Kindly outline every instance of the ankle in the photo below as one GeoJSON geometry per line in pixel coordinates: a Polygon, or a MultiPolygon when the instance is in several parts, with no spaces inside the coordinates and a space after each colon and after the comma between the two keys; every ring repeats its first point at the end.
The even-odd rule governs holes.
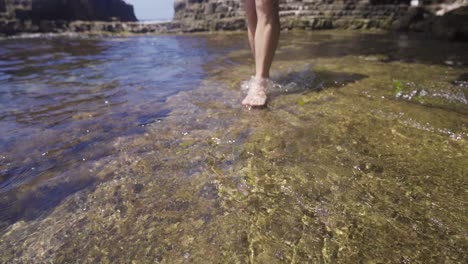
{"type": "Polygon", "coordinates": [[[261,74],[256,74],[255,77],[257,79],[268,79],[270,78],[269,74],[265,74],[259,73],[261,74]]]}
{"type": "Polygon", "coordinates": [[[269,82],[269,78],[267,77],[263,77],[255,76],[254,79],[257,84],[264,85],[268,83],[269,82]]]}

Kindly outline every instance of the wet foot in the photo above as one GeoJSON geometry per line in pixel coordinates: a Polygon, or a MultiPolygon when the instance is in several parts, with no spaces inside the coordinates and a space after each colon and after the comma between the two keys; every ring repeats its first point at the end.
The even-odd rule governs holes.
{"type": "Polygon", "coordinates": [[[251,82],[249,86],[248,94],[247,95],[242,102],[242,105],[249,106],[263,106],[266,104],[267,98],[268,83],[268,79],[264,78],[254,78],[251,82]]]}

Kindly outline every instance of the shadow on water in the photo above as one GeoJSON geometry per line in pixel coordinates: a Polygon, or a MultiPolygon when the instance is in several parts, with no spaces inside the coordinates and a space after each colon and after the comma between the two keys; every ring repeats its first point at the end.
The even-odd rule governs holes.
{"type": "MultiPolygon", "coordinates": [[[[352,83],[368,78],[369,76],[362,74],[343,72],[336,72],[324,70],[314,70],[310,64],[303,66],[304,70],[295,70],[282,72],[273,74],[271,78],[272,81],[268,91],[270,98],[274,98],[278,96],[298,93],[317,92],[332,88],[340,88],[352,83]]],[[[242,91],[245,95],[251,84],[252,79],[251,80],[245,81],[240,84],[242,91]]],[[[263,109],[265,107],[259,107],[259,109],[263,109]]]]}
{"type": "Polygon", "coordinates": [[[44,213],[48,212],[63,201],[64,199],[80,190],[93,186],[99,182],[98,178],[91,177],[89,178],[74,179],[64,182],[62,182],[51,185],[44,185],[33,192],[27,191],[21,189],[1,194],[0,205],[0,210],[2,213],[0,216],[0,234],[9,226],[19,221],[30,221],[45,215],[44,213]]]}
{"type": "Polygon", "coordinates": [[[340,88],[345,86],[348,84],[356,82],[368,77],[368,76],[361,74],[341,72],[334,72],[322,70],[313,70],[311,66],[307,66],[305,70],[293,72],[289,72],[283,75],[274,76],[273,79],[277,85],[272,89],[271,93],[273,97],[283,94],[302,93],[314,91],[318,92],[330,88],[340,88]]]}
{"type": "MultiPolygon", "coordinates": [[[[103,174],[95,163],[104,164],[116,158],[111,157],[120,154],[108,143],[118,137],[127,137],[145,132],[145,126],[157,122],[162,122],[172,110],[164,109],[151,114],[136,115],[136,120],[130,123],[125,123],[115,126],[108,124],[101,124],[100,128],[105,133],[89,138],[80,138],[61,145],[41,155],[47,157],[43,160],[33,159],[5,170],[0,170],[0,233],[8,226],[19,221],[30,221],[46,215],[56,206],[69,196],[86,188],[91,188],[104,181],[109,180],[112,173],[103,174]],[[128,125],[124,129],[123,125],[128,125]]],[[[0,168],[7,165],[0,159],[0,168]]]]}

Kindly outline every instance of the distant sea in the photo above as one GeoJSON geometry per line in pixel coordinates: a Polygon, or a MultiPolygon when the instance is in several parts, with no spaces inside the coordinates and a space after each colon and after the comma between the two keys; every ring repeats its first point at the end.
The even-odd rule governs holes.
{"type": "Polygon", "coordinates": [[[140,23],[147,24],[161,23],[168,22],[169,22],[173,19],[169,18],[163,18],[159,19],[147,19],[139,20],[140,23]]]}

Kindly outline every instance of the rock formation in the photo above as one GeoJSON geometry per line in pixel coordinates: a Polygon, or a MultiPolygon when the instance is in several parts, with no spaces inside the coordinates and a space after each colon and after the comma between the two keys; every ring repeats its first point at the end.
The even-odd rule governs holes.
{"type": "Polygon", "coordinates": [[[2,13],[6,12],[6,4],[5,0],[0,0],[0,13],[2,13]]]}
{"type": "Polygon", "coordinates": [[[133,10],[133,6],[128,4],[121,0],[86,0],[82,1],[74,0],[32,0],[31,18],[38,20],[64,20],[73,21],[77,20],[92,21],[110,21],[114,20],[123,21],[137,21],[136,17],[133,10]]]}
{"type": "MultiPolygon", "coordinates": [[[[429,32],[439,37],[449,39],[464,39],[468,36],[467,29],[468,17],[460,6],[468,6],[468,0],[421,0],[417,1],[405,0],[280,0],[280,17],[283,30],[292,29],[324,29],[339,28],[362,29],[376,28],[392,30],[408,30],[429,32]],[[449,11],[456,8],[460,9],[449,12],[449,11]],[[445,14],[443,17],[435,15],[445,14]]],[[[175,19],[179,21],[187,31],[226,30],[245,28],[243,7],[240,0],[175,0],[174,6],[175,12],[175,19]]]]}
{"type": "MultiPolygon", "coordinates": [[[[411,0],[280,0],[280,13],[282,25],[282,29],[290,29],[294,28],[309,29],[350,28],[356,29],[363,28],[390,28],[393,20],[403,16],[410,6],[411,0]]],[[[245,24],[243,20],[244,13],[240,0],[175,0],[174,6],[175,12],[175,19],[181,21],[185,24],[189,25],[193,31],[244,28],[245,24]]]]}
{"type": "Polygon", "coordinates": [[[68,21],[82,20],[89,21],[135,21],[137,20],[133,11],[133,6],[127,4],[122,0],[0,0],[0,33],[8,35],[23,32],[34,32],[41,31],[41,23],[50,23],[42,21],[62,21],[56,23],[64,24],[68,21]]]}
{"type": "Polygon", "coordinates": [[[429,11],[436,15],[441,16],[449,12],[464,6],[468,6],[468,0],[421,0],[421,5],[422,5],[429,11]]]}
{"type": "Polygon", "coordinates": [[[415,9],[411,12],[403,19],[399,21],[399,26],[402,27],[397,29],[430,33],[440,39],[457,40],[468,41],[468,6],[463,6],[446,13],[442,16],[435,15],[423,9],[415,9]]]}
{"type": "MultiPolygon", "coordinates": [[[[223,30],[241,30],[246,28],[242,0],[174,0],[175,15],[173,22],[158,24],[145,24],[123,21],[136,21],[132,6],[127,4],[122,0],[0,0],[0,34],[8,35],[25,32],[78,32],[101,33],[170,33],[223,30]]],[[[468,5],[468,0],[280,0],[280,15],[282,30],[299,29],[307,30],[340,28],[345,29],[366,29],[375,28],[391,30],[406,30],[428,32],[438,37],[449,39],[468,39],[468,15],[465,7],[451,10],[458,7],[468,5]]]]}

